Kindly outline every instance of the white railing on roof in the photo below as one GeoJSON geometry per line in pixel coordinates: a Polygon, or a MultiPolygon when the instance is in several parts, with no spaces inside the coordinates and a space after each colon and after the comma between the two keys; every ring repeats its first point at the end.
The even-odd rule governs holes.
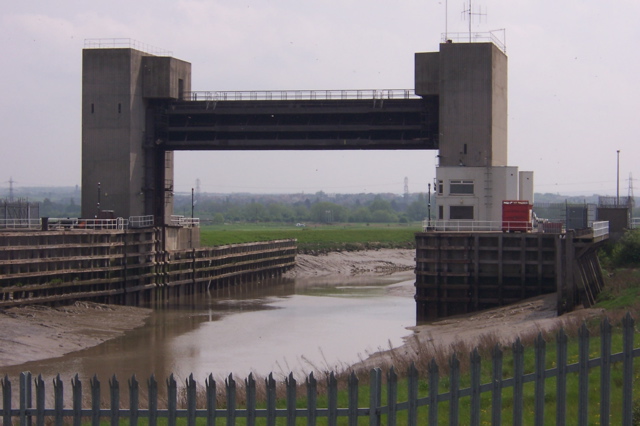
{"type": "Polygon", "coordinates": [[[170,224],[174,226],[187,227],[200,227],[200,218],[195,218],[187,217],[180,215],[172,215],[170,218],[170,224]]]}
{"type": "Polygon", "coordinates": [[[370,89],[363,89],[361,90],[296,90],[274,91],[194,91],[185,93],[185,99],[193,101],[250,101],[293,100],[335,100],[358,99],[415,99],[419,98],[412,89],[386,89],[382,90],[370,89]]]}
{"type": "Polygon", "coordinates": [[[636,217],[638,218],[632,218],[631,221],[631,225],[630,223],[631,229],[635,229],[640,228],[640,217],[636,217]]]}
{"type": "Polygon", "coordinates": [[[152,55],[161,56],[172,56],[173,52],[163,49],[128,38],[90,38],[84,40],[84,49],[97,48],[103,49],[124,48],[129,48],[141,51],[152,55]]]}
{"type": "Polygon", "coordinates": [[[441,33],[441,43],[453,42],[464,43],[469,43],[490,42],[496,45],[502,52],[506,53],[506,32],[504,28],[487,32],[465,32],[441,33]],[[502,33],[502,40],[495,34],[497,33],[502,33]]]}

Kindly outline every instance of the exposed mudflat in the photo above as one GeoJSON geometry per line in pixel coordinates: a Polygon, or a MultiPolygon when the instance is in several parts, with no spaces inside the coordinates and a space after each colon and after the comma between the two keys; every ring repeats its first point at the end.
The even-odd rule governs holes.
{"type": "MultiPolygon", "coordinates": [[[[142,325],[151,313],[150,309],[79,302],[71,306],[55,308],[36,306],[9,309],[0,311],[0,367],[55,357],[97,345],[142,325]]],[[[512,343],[517,336],[556,327],[564,321],[573,318],[600,315],[603,311],[594,309],[582,309],[558,318],[555,309],[555,293],[523,301],[513,305],[445,319],[409,328],[404,346],[392,349],[398,353],[415,353],[422,346],[450,346],[462,341],[472,347],[484,336],[488,335],[505,343],[512,343]]],[[[411,273],[415,266],[415,251],[407,249],[383,249],[357,252],[337,252],[320,255],[297,255],[297,267],[287,273],[288,276],[302,278],[318,276],[329,277],[391,275],[406,276],[408,281],[387,287],[390,293],[397,296],[413,297],[414,291],[411,273]]],[[[388,348],[380,348],[380,352],[372,355],[365,363],[383,366],[389,359],[388,348]]]]}

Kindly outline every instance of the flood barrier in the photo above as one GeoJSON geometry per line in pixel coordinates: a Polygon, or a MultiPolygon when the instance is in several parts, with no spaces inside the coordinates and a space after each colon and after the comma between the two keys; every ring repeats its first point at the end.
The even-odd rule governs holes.
{"type": "Polygon", "coordinates": [[[108,303],[151,306],[164,303],[170,298],[188,297],[208,289],[276,276],[295,265],[296,240],[284,240],[168,251],[163,249],[161,228],[90,230],[68,230],[33,232],[0,232],[0,308],[30,304],[67,304],[77,300],[90,300],[100,303],[108,303]]]}

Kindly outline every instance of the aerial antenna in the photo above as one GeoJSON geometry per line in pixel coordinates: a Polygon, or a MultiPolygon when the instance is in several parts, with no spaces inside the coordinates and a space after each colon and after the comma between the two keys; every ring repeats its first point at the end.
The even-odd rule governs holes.
{"type": "Polygon", "coordinates": [[[483,13],[480,5],[475,13],[473,10],[471,0],[469,0],[468,8],[464,3],[463,8],[462,15],[463,19],[468,19],[469,42],[473,41],[472,40],[472,35],[471,26],[474,16],[479,17],[479,22],[481,22],[484,15],[485,19],[487,15],[486,10],[486,7],[483,13]]]}
{"type": "Polygon", "coordinates": [[[9,184],[9,202],[13,202],[13,184],[17,182],[12,179],[12,177],[11,176],[8,182],[9,184]]]}
{"type": "Polygon", "coordinates": [[[627,202],[629,207],[632,208],[636,205],[635,204],[633,189],[633,181],[632,174],[630,171],[629,176],[628,194],[628,198],[627,202]]]}
{"type": "Polygon", "coordinates": [[[407,202],[409,197],[409,182],[408,177],[405,177],[404,180],[404,196],[405,202],[407,202]]]}

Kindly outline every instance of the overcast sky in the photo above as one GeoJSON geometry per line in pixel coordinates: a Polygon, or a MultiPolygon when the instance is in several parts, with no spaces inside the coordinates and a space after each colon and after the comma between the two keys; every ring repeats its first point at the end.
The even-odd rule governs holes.
{"type": "MultiPolygon", "coordinates": [[[[0,114],[0,188],[6,188],[11,177],[19,186],[63,186],[81,184],[81,53],[86,38],[128,38],[172,52],[173,56],[192,63],[192,90],[387,89],[413,88],[414,52],[436,51],[446,24],[449,32],[467,31],[468,21],[462,19],[463,1],[409,0],[223,0],[189,1],[144,0],[76,1],[29,0],[4,2],[0,14],[2,66],[0,114]]],[[[509,71],[509,165],[535,172],[536,192],[616,195],[616,150],[620,150],[620,194],[627,195],[630,173],[640,180],[640,1],[634,0],[601,1],[591,0],[486,0],[473,2],[473,11],[487,14],[471,23],[473,32],[505,28],[509,71]]],[[[189,192],[199,178],[202,192],[324,192],[333,193],[381,192],[402,193],[406,176],[410,192],[424,191],[435,175],[435,151],[329,152],[177,153],[176,190],[189,192]]],[[[635,181],[636,192],[640,191],[640,181],[635,181]]]]}

